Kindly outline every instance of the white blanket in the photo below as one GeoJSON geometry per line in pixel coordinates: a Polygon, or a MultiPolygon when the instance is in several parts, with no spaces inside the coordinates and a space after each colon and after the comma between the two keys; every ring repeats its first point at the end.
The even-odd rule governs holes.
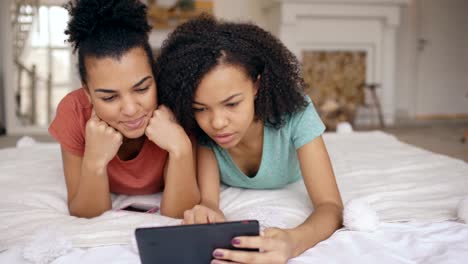
{"type": "MultiPolygon", "coordinates": [[[[448,221],[439,223],[383,223],[377,231],[371,233],[350,231],[339,231],[329,238],[295,258],[291,259],[287,264],[306,264],[317,263],[336,264],[349,263],[372,264],[378,263],[383,264],[456,264],[463,263],[468,257],[468,246],[466,242],[468,235],[468,225],[448,221]]],[[[134,264],[141,263],[138,254],[129,245],[116,245],[112,246],[88,248],[75,248],[52,261],[51,264],[91,264],[102,263],[125,264],[134,264]]],[[[31,264],[23,258],[23,250],[19,245],[0,254],[0,263],[17,264],[31,264]]]]}
{"type": "MultiPolygon", "coordinates": [[[[346,134],[328,134],[324,136],[331,158],[341,193],[344,201],[360,197],[367,197],[382,220],[389,222],[411,220],[442,221],[456,218],[456,207],[460,199],[468,194],[468,163],[432,153],[399,142],[392,136],[379,132],[362,132],[346,134]]],[[[88,247],[129,243],[135,227],[178,224],[179,220],[156,215],[111,211],[93,219],[81,219],[69,216],[66,204],[66,190],[64,182],[59,146],[55,144],[37,144],[29,147],[0,150],[0,251],[9,248],[18,243],[26,241],[38,230],[51,226],[62,232],[77,247],[88,247]]],[[[224,188],[221,194],[221,207],[229,220],[252,218],[258,219],[262,226],[292,227],[300,223],[313,210],[302,182],[298,182],[280,190],[246,190],[234,188],[224,188]]],[[[161,195],[127,197],[123,196],[115,197],[113,205],[117,209],[131,202],[148,200],[152,203],[159,201],[161,195]]]]}

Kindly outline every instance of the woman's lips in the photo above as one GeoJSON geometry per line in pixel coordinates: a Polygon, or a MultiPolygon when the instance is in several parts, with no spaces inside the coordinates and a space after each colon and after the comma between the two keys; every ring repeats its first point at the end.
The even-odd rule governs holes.
{"type": "Polygon", "coordinates": [[[132,130],[140,128],[143,124],[145,119],[145,116],[143,116],[139,118],[134,120],[128,121],[123,121],[124,126],[132,130]]]}
{"type": "Polygon", "coordinates": [[[215,141],[219,143],[220,144],[226,144],[233,140],[234,136],[234,133],[229,133],[231,134],[223,134],[215,135],[214,137],[215,141]]]}

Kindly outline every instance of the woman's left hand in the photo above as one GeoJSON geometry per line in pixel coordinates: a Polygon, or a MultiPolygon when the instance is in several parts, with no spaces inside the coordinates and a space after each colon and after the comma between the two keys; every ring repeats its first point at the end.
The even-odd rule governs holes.
{"type": "Polygon", "coordinates": [[[213,253],[214,258],[210,264],[239,263],[265,263],[272,264],[279,263],[283,264],[293,257],[294,247],[295,244],[291,235],[290,231],[277,228],[267,228],[261,236],[253,237],[237,237],[232,240],[232,246],[239,248],[256,248],[260,249],[260,252],[255,252],[238,250],[216,249],[213,253]]]}
{"type": "Polygon", "coordinates": [[[158,109],[154,110],[153,114],[149,122],[145,132],[146,136],[157,145],[170,153],[174,152],[178,152],[185,147],[190,146],[190,141],[187,135],[183,129],[176,120],[175,116],[169,108],[163,105],[159,105],[158,109]]]}

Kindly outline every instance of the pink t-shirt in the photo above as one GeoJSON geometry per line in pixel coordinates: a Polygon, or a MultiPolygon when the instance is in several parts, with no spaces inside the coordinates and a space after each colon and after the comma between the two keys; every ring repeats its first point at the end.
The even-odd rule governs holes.
{"type": "MultiPolygon", "coordinates": [[[[145,137],[145,141],[139,154],[132,160],[123,161],[116,155],[109,163],[107,167],[107,171],[109,179],[110,191],[114,193],[132,195],[152,194],[161,191],[163,187],[163,174],[164,166],[168,156],[167,152],[145,137]]],[[[65,150],[75,155],[80,156],[84,156],[85,140],[85,127],[87,122],[91,115],[92,106],[83,88],[81,88],[71,92],[63,98],[58,106],[56,116],[49,128],[49,132],[61,145],[65,150]]]]}

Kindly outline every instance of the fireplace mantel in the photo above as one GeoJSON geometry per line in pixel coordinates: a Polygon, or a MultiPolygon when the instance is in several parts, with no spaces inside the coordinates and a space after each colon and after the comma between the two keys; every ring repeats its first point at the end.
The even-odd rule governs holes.
{"type": "MultiPolygon", "coordinates": [[[[383,113],[386,124],[394,124],[395,108],[394,98],[395,92],[395,63],[396,53],[395,48],[397,39],[396,30],[400,23],[400,10],[402,6],[408,4],[409,0],[281,0],[265,1],[263,9],[268,20],[268,30],[274,34],[302,61],[302,51],[366,51],[366,83],[380,83],[381,87],[378,92],[381,100],[383,113]]],[[[357,123],[367,123],[366,117],[358,117],[357,123]]]]}

